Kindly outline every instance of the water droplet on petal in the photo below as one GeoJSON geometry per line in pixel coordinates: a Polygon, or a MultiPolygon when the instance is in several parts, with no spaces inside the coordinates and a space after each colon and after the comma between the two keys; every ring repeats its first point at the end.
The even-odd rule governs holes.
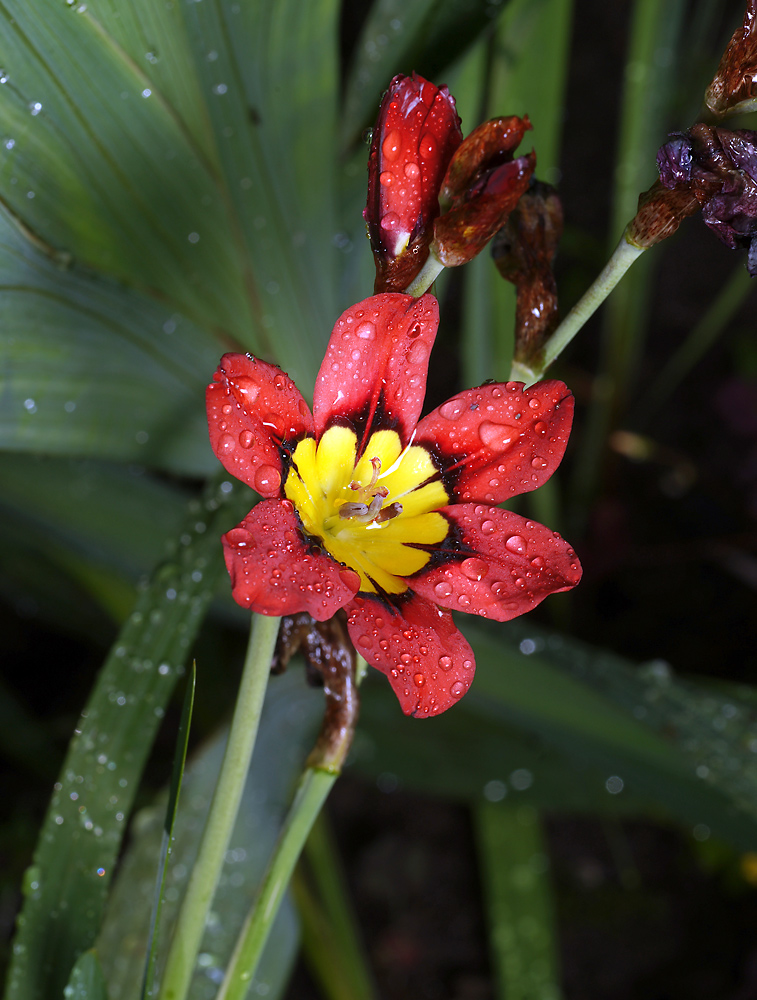
{"type": "Polygon", "coordinates": [[[420,176],[420,168],[413,161],[405,165],[404,171],[405,175],[408,179],[413,180],[420,176]]]}
{"type": "Polygon", "coordinates": [[[236,447],[236,442],[232,435],[228,434],[222,434],[218,440],[218,450],[221,454],[228,455],[234,452],[236,447]]]}
{"type": "Polygon", "coordinates": [[[508,591],[507,585],[501,581],[493,581],[490,586],[491,592],[497,598],[504,597],[508,591]]]}
{"type": "Polygon", "coordinates": [[[532,468],[537,469],[542,469],[546,467],[548,463],[546,459],[535,455],[531,462],[532,468]]]}
{"type": "Polygon", "coordinates": [[[394,160],[398,157],[401,146],[401,134],[399,130],[395,129],[390,132],[384,140],[382,147],[382,152],[385,158],[389,160],[394,160]]]}
{"type": "Polygon", "coordinates": [[[432,133],[428,132],[422,137],[419,147],[420,154],[424,158],[430,158],[434,156],[437,145],[436,141],[432,133]]]}
{"type": "Polygon", "coordinates": [[[227,403],[222,406],[222,413],[227,416],[231,414],[233,408],[230,403],[227,403]]]}
{"type": "Polygon", "coordinates": [[[386,186],[390,186],[393,182],[393,176],[390,171],[382,171],[379,176],[379,181],[381,185],[386,186]]]}
{"type": "Polygon", "coordinates": [[[428,345],[423,340],[415,340],[410,347],[407,353],[407,361],[413,364],[418,364],[424,361],[428,357],[429,351],[428,345]]]}
{"type": "Polygon", "coordinates": [[[279,471],[271,465],[261,465],[256,472],[254,478],[255,489],[259,492],[264,493],[269,493],[274,492],[279,489],[281,482],[281,476],[279,471]]]}
{"type": "Polygon", "coordinates": [[[465,408],[464,403],[458,399],[451,399],[440,406],[439,411],[440,415],[446,419],[451,420],[456,420],[463,412],[465,408]]]}
{"type": "Polygon", "coordinates": [[[548,429],[547,424],[543,421],[537,421],[534,425],[534,431],[541,436],[545,435],[548,429]]]}
{"type": "Polygon", "coordinates": [[[539,409],[541,404],[539,400],[535,398],[531,398],[529,401],[529,407],[534,410],[539,409]]]}
{"type": "Polygon", "coordinates": [[[245,430],[239,433],[239,443],[243,448],[248,449],[253,446],[254,442],[254,436],[252,432],[248,430],[245,430]]]}
{"type": "Polygon", "coordinates": [[[447,671],[451,669],[453,665],[452,658],[446,655],[444,655],[439,658],[439,665],[441,669],[447,671]]]}
{"type": "Polygon", "coordinates": [[[381,227],[386,230],[394,230],[400,223],[400,218],[396,213],[390,212],[383,216],[381,220],[381,227]]]}
{"type": "Polygon", "coordinates": [[[461,681],[458,680],[453,683],[450,688],[450,693],[454,698],[459,698],[465,693],[466,689],[465,684],[461,681]]]}
{"type": "Polygon", "coordinates": [[[479,436],[484,445],[495,451],[500,451],[505,449],[510,446],[515,439],[519,436],[519,432],[516,428],[488,421],[483,421],[479,428],[479,436]]]}
{"type": "Polygon", "coordinates": [[[475,581],[480,581],[486,574],[488,570],[488,564],[481,559],[473,557],[465,559],[461,564],[461,572],[468,578],[475,581]]]}
{"type": "Polygon", "coordinates": [[[483,534],[489,535],[493,534],[496,530],[496,526],[493,520],[484,520],[481,525],[481,530],[483,534]]]}
{"type": "Polygon", "coordinates": [[[413,677],[414,683],[419,687],[423,686],[425,682],[425,676],[421,673],[416,673],[413,677]]]}
{"type": "Polygon", "coordinates": [[[524,539],[518,535],[514,535],[506,540],[505,545],[508,550],[517,554],[522,554],[525,552],[526,546],[524,539]]]}
{"type": "Polygon", "coordinates": [[[448,583],[444,582],[440,582],[434,586],[434,591],[438,598],[442,599],[447,598],[452,594],[453,590],[452,586],[448,583]]]}
{"type": "Polygon", "coordinates": [[[374,339],[376,334],[376,327],[374,323],[370,321],[364,321],[357,326],[355,330],[356,335],[361,339],[368,340],[374,339]]]}
{"type": "Polygon", "coordinates": [[[403,653],[400,657],[400,662],[405,666],[409,665],[412,661],[412,656],[407,653],[403,653]]]}
{"type": "Polygon", "coordinates": [[[246,376],[241,376],[233,380],[233,385],[236,391],[243,395],[245,403],[251,403],[255,401],[260,391],[260,387],[255,380],[246,376]]]}

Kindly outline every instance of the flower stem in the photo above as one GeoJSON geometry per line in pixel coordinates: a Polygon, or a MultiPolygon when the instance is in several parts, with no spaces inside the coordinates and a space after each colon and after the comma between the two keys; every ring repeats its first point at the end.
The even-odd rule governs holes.
{"type": "Polygon", "coordinates": [[[559,355],[610,293],[630,267],[645,250],[629,243],[624,234],[604,269],[546,342],[540,358],[532,366],[536,381],[559,355]]]}
{"type": "Polygon", "coordinates": [[[333,785],[341,772],[341,767],[351,743],[358,712],[357,686],[367,665],[361,656],[357,656],[354,674],[339,669],[325,679],[326,711],[322,730],[301,777],[295,796],[262,881],[258,895],[244,923],[216,1000],[245,1000],[269,933],[305,843],[333,785]]]}
{"type": "Polygon", "coordinates": [[[406,293],[415,297],[419,297],[425,293],[444,269],[445,265],[441,263],[431,251],[426,261],[420,271],[411,283],[406,289],[406,293]]]}
{"type": "Polygon", "coordinates": [[[280,621],[277,617],[254,615],[241,682],[222,765],[199,850],[173,934],[161,986],[160,1000],[184,1000],[188,991],[205,927],[207,914],[214,895],[238,811],[256,738],[261,710],[280,621]]]}
{"type": "Polygon", "coordinates": [[[247,996],[252,978],[272,925],[307,837],[338,775],[318,768],[307,768],[304,772],[256,901],[247,917],[228,966],[217,1000],[243,1000],[247,996]]]}

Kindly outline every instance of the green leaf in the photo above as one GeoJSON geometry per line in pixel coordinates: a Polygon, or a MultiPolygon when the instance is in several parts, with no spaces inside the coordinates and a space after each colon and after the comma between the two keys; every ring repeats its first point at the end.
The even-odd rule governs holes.
{"type": "Polygon", "coordinates": [[[94,949],[82,954],[74,966],[69,982],[64,991],[64,997],[68,1000],[108,1000],[108,994],[106,984],[98,958],[94,949]]]}
{"type": "MultiPolygon", "coordinates": [[[[207,926],[190,995],[195,1000],[214,997],[240,927],[253,898],[290,802],[291,790],[316,735],[323,708],[323,692],[308,686],[301,670],[293,667],[283,676],[273,678],[269,684],[254,755],[235,829],[207,926]]],[[[143,960],[149,931],[149,902],[154,889],[155,859],[159,852],[165,813],[165,795],[155,806],[142,811],[135,819],[134,835],[110,897],[97,947],[107,974],[111,1000],[137,1000],[140,983],[133,973],[143,960]]],[[[225,732],[200,749],[186,769],[168,868],[158,939],[162,956],[195,857],[219,771],[225,740],[225,732]]],[[[252,988],[273,999],[284,990],[295,954],[298,940],[297,918],[288,900],[279,915],[252,988]]],[[[200,664],[200,679],[214,668],[214,664],[200,664]]]]}
{"type": "Polygon", "coordinates": [[[191,500],[186,523],[173,552],[157,570],[120,633],[79,722],[45,819],[33,861],[35,874],[19,920],[7,990],[7,1000],[42,1000],[60,994],[77,957],[92,945],[142,769],[167,702],[222,572],[219,531],[249,507],[249,491],[213,484],[203,500],[191,500]]]}
{"type": "Polygon", "coordinates": [[[156,930],[160,916],[167,870],[167,866],[178,808],[179,798],[185,766],[196,684],[196,665],[193,661],[187,684],[177,738],[174,761],[169,789],[160,847],[159,860],[147,942],[147,953],[143,983],[141,991],[141,1000],[154,995],[155,964],[157,957],[156,930]]]}
{"type": "Polygon", "coordinates": [[[124,287],[71,267],[66,269],[31,243],[11,221],[6,211],[0,210],[0,348],[5,386],[0,403],[0,449],[144,462],[181,473],[206,474],[216,465],[208,444],[204,406],[204,390],[223,350],[219,343],[171,308],[124,287]]]}
{"type": "MultiPolygon", "coordinates": [[[[645,690],[653,686],[619,658],[564,639],[518,621],[490,628],[471,621],[461,623],[476,652],[477,672],[472,689],[455,709],[421,726],[398,715],[396,702],[387,687],[369,673],[363,692],[361,726],[355,742],[354,765],[373,776],[388,772],[414,788],[475,802],[510,799],[541,808],[653,815],[691,827],[700,824],[739,847],[748,848],[757,834],[755,820],[726,789],[698,777],[684,742],[672,742],[661,724],[658,734],[637,714],[646,704],[645,690]]],[[[723,745],[723,753],[747,757],[749,752],[736,741],[723,745]]]]}
{"type": "Polygon", "coordinates": [[[549,861],[538,814],[532,807],[504,804],[481,803],[473,810],[484,894],[487,906],[490,949],[499,988],[497,995],[505,1000],[557,1000],[561,996],[554,908],[549,873],[549,861]]]}

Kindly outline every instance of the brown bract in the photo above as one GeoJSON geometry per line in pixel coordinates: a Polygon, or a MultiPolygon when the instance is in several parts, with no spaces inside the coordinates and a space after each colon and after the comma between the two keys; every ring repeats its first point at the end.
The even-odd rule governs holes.
{"type": "Polygon", "coordinates": [[[471,261],[504,224],[528,185],[536,163],[535,152],[513,160],[513,152],[531,126],[528,117],[511,116],[493,119],[480,125],[462,143],[452,158],[439,194],[443,214],[434,223],[434,237],[431,249],[436,258],[446,266],[457,266],[471,261]]]}
{"type": "Polygon", "coordinates": [[[553,263],[563,228],[563,212],[559,196],[552,186],[539,181],[533,181],[528,191],[523,195],[504,226],[496,235],[492,244],[492,256],[501,275],[516,286],[517,293],[515,339],[515,359],[527,365],[535,360],[546,339],[557,325],[558,315],[557,289],[553,271],[553,263]]]}
{"type": "Polygon", "coordinates": [[[757,99],[757,0],[748,0],[742,26],[734,33],[727,47],[712,81],[705,94],[705,103],[709,110],[719,117],[742,109],[744,105],[757,99]]]}

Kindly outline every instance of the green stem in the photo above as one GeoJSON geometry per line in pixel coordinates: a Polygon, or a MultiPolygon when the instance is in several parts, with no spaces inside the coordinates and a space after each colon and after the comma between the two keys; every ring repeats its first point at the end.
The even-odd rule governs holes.
{"type": "Polygon", "coordinates": [[[539,363],[534,365],[533,372],[535,376],[534,381],[540,377],[565,348],[615,287],[630,267],[645,250],[628,243],[624,234],[604,269],[546,342],[539,363]]]}
{"type": "Polygon", "coordinates": [[[239,807],[255,742],[266,687],[279,626],[280,618],[254,615],[241,682],[222,765],[199,850],[173,934],[161,987],[160,1000],[184,1000],[188,991],[205,927],[207,914],[215,892],[239,807]]]}
{"type": "Polygon", "coordinates": [[[324,675],[324,691],[326,698],[326,711],[321,732],[301,778],[292,804],[263,878],[258,895],[246,919],[228,966],[217,1000],[242,1000],[246,997],[269,933],[307,838],[337,777],[352,741],[358,710],[357,688],[366,668],[365,659],[357,655],[353,673],[336,662],[324,675]]]}
{"type": "Polygon", "coordinates": [[[271,927],[289,883],[295,866],[310,831],[336,779],[338,774],[316,768],[307,768],[302,777],[293,802],[267,870],[256,902],[248,915],[227,969],[217,1000],[244,1000],[248,993],[249,987],[271,927]]]}
{"type": "Polygon", "coordinates": [[[406,289],[406,293],[415,297],[419,297],[427,291],[445,267],[435,256],[432,250],[421,270],[411,283],[406,289]]]}

